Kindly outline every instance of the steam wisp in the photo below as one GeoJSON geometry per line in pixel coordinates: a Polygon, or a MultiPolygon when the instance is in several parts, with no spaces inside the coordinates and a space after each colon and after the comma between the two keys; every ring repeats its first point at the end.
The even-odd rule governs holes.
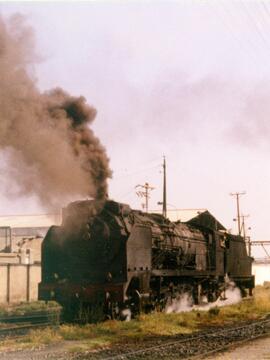
{"type": "Polygon", "coordinates": [[[219,297],[215,302],[208,303],[206,299],[204,299],[203,303],[199,305],[195,305],[192,297],[189,293],[185,293],[181,294],[167,303],[165,310],[166,313],[173,313],[188,312],[193,310],[206,311],[212,308],[225,306],[235,304],[242,300],[240,289],[236,287],[235,283],[229,280],[226,284],[226,289],[223,295],[223,297],[219,297]]]}

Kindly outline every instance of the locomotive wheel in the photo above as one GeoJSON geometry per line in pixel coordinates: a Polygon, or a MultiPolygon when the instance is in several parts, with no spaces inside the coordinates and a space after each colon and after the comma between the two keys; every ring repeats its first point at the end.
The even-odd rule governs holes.
{"type": "Polygon", "coordinates": [[[248,297],[247,296],[247,292],[244,286],[241,286],[240,289],[241,294],[242,298],[248,297]]]}
{"type": "Polygon", "coordinates": [[[136,314],[140,314],[142,311],[142,298],[140,292],[137,290],[135,290],[133,294],[133,296],[134,310],[136,314]]]}
{"type": "Polygon", "coordinates": [[[76,321],[78,317],[79,303],[76,299],[69,298],[66,302],[61,302],[62,308],[62,314],[64,321],[68,322],[72,322],[76,321]]]}
{"type": "Polygon", "coordinates": [[[215,291],[208,291],[207,297],[208,303],[215,302],[217,299],[217,295],[215,291]]]}
{"type": "Polygon", "coordinates": [[[81,302],[80,305],[78,313],[78,318],[79,322],[84,324],[89,322],[91,318],[91,306],[90,308],[89,304],[85,304],[81,302]]]}
{"type": "Polygon", "coordinates": [[[97,323],[103,321],[105,317],[103,303],[97,302],[93,302],[89,303],[81,302],[79,307],[78,316],[78,321],[81,323],[97,323]]]}
{"type": "Polygon", "coordinates": [[[111,301],[107,301],[105,309],[105,317],[109,320],[115,319],[119,319],[120,313],[120,307],[118,303],[118,302],[111,301]]]}

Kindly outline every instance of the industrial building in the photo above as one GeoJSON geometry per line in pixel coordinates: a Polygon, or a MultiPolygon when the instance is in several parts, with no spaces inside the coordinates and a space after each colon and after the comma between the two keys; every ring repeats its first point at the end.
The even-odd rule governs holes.
{"type": "Polygon", "coordinates": [[[12,303],[26,301],[37,300],[38,294],[38,284],[41,278],[41,245],[44,237],[48,229],[51,225],[57,225],[61,223],[61,215],[15,215],[13,216],[0,216],[0,303],[12,303]]]}

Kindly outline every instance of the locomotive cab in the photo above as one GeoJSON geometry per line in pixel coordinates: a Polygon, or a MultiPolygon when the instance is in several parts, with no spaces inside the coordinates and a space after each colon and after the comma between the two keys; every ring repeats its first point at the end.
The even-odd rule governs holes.
{"type": "Polygon", "coordinates": [[[250,295],[252,295],[252,290],[255,285],[255,276],[251,275],[252,269],[252,265],[253,257],[248,256],[246,243],[242,237],[230,234],[227,234],[227,238],[225,254],[226,263],[225,269],[228,277],[234,281],[236,285],[240,288],[243,295],[245,294],[245,289],[248,289],[250,295]]]}

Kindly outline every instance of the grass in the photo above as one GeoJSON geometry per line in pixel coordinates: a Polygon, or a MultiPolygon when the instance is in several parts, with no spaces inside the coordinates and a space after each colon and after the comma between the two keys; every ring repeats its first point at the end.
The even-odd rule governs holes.
{"type": "Polygon", "coordinates": [[[32,347],[35,346],[45,345],[53,343],[56,343],[62,340],[62,338],[58,331],[56,329],[47,327],[48,328],[42,329],[36,329],[32,331],[28,334],[23,337],[23,338],[19,339],[20,343],[30,344],[32,347]]]}
{"type": "Polygon", "coordinates": [[[262,286],[256,286],[254,293],[254,297],[250,299],[244,300],[237,304],[220,308],[220,313],[211,321],[219,325],[225,324],[229,322],[237,322],[247,320],[253,320],[263,316],[263,315],[270,314],[270,289],[262,286]]]}
{"type": "Polygon", "coordinates": [[[10,316],[17,315],[21,315],[30,314],[34,312],[43,311],[48,311],[46,310],[53,311],[58,311],[59,309],[59,304],[53,301],[46,302],[44,301],[35,301],[33,302],[22,302],[15,304],[1,304],[0,307],[0,317],[10,316]]]}
{"type": "MultiPolygon", "coordinates": [[[[208,311],[194,311],[175,314],[155,313],[142,315],[135,319],[129,322],[112,321],[96,324],[88,324],[83,326],[75,325],[63,325],[56,329],[48,328],[41,330],[32,331],[18,342],[9,343],[10,346],[29,347],[38,347],[41,345],[61,343],[71,343],[69,350],[74,352],[105,348],[118,344],[134,344],[153,339],[162,338],[168,338],[182,334],[188,334],[202,330],[210,326],[222,326],[248,320],[253,320],[270,313],[270,288],[259,286],[255,289],[253,298],[246,300],[234,305],[218,308],[212,308],[208,311]]],[[[2,341],[0,345],[0,350],[7,345],[6,341],[2,341]]]]}
{"type": "Polygon", "coordinates": [[[0,305],[0,328],[9,327],[12,323],[14,327],[18,323],[23,321],[22,317],[27,316],[31,317],[33,315],[41,314],[45,316],[49,312],[48,318],[51,322],[56,324],[59,323],[59,320],[61,312],[61,308],[58,303],[53,301],[45,303],[44,301],[36,301],[34,302],[23,302],[15,304],[0,305]]]}

